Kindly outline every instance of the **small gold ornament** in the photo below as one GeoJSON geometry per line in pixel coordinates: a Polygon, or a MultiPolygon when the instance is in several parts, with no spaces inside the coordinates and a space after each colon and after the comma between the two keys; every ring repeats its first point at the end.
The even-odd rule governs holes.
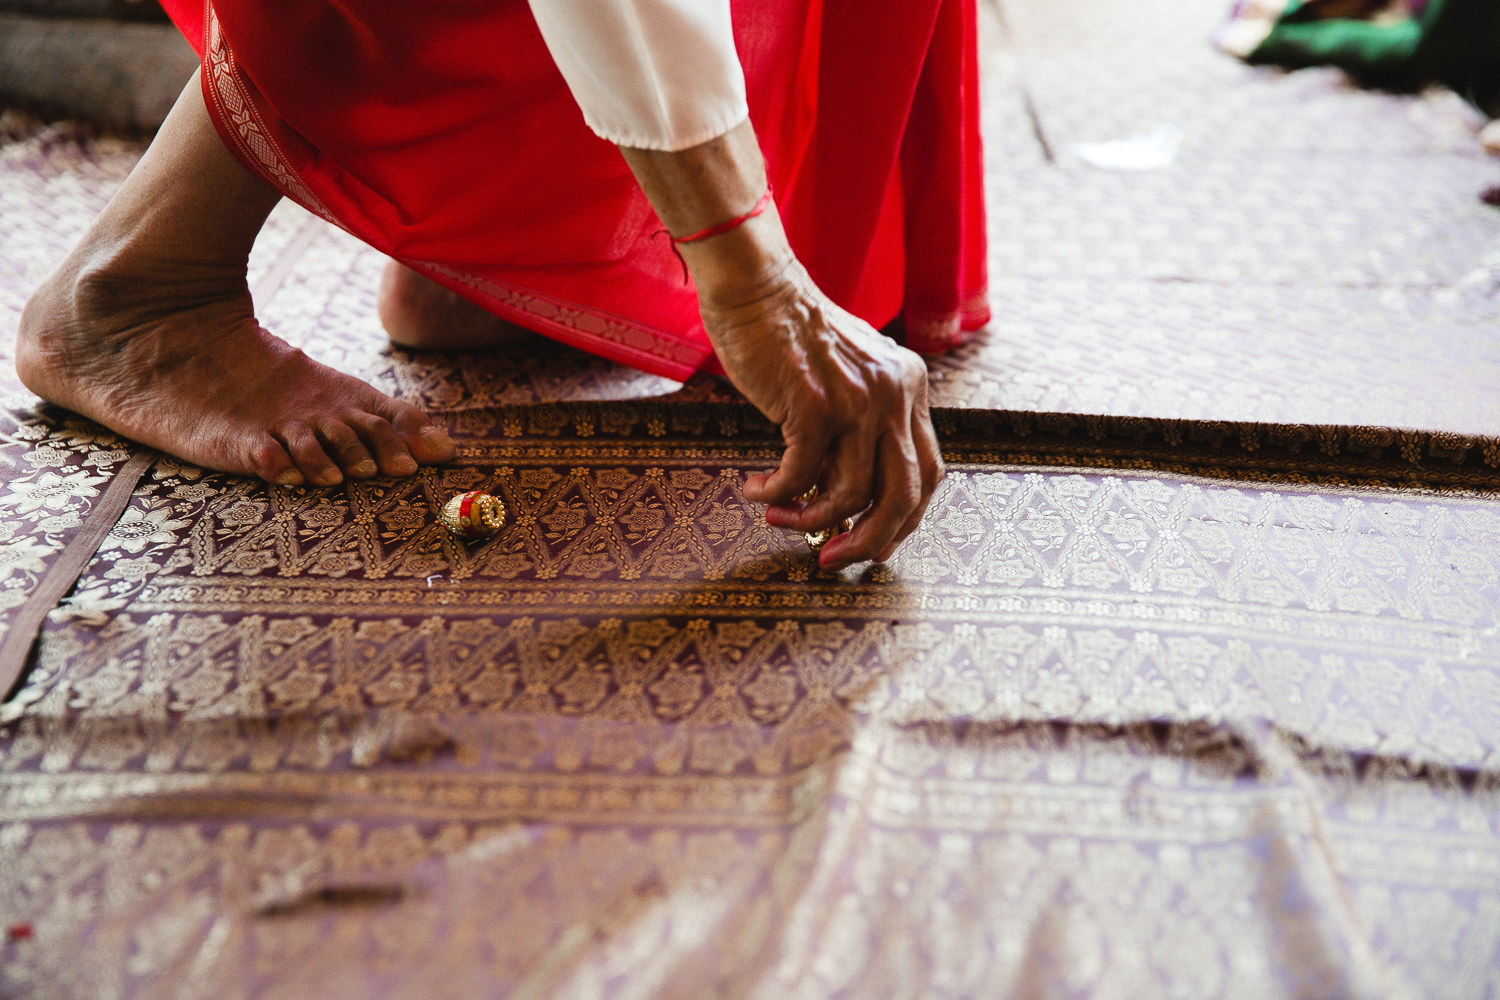
{"type": "Polygon", "coordinates": [[[438,516],[440,523],[456,536],[469,541],[491,537],[503,527],[506,521],[506,508],[501,500],[482,491],[469,491],[452,498],[443,505],[438,516]]]}
{"type": "MultiPolygon", "coordinates": [[[[803,537],[812,552],[816,554],[836,535],[850,531],[853,527],[853,518],[844,518],[836,528],[827,528],[816,531],[805,532],[803,537]]],[[[810,502],[817,497],[819,490],[816,485],[796,498],[805,503],[810,502]]]]}

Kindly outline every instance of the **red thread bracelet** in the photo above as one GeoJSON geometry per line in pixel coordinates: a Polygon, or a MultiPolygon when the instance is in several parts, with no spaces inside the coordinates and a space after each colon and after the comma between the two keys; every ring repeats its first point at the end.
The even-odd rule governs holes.
{"type": "Polygon", "coordinates": [[[683,270],[683,282],[686,286],[690,281],[687,264],[678,248],[680,244],[700,241],[729,232],[761,214],[773,203],[773,192],[769,185],[766,190],[751,209],[746,213],[684,237],[673,237],[667,229],[656,230],[652,237],[668,236],[669,244],[683,270]]]}
{"type": "Polygon", "coordinates": [[[751,209],[746,213],[684,237],[671,237],[673,245],[700,241],[729,232],[761,214],[771,205],[773,198],[772,190],[769,186],[751,209]]]}

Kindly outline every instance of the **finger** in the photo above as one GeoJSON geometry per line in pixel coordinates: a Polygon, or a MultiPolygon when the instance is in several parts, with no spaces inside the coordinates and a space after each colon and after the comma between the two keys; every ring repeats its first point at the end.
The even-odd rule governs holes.
{"type": "Polygon", "coordinates": [[[418,470],[418,464],[402,438],[386,418],[373,414],[365,413],[351,417],[350,422],[373,453],[382,473],[388,476],[403,477],[412,475],[418,470]]]}
{"type": "Polygon", "coordinates": [[[913,438],[917,449],[922,478],[922,499],[917,508],[902,526],[892,543],[876,555],[875,561],[880,562],[888,561],[900,545],[919,525],[927,510],[938,486],[947,473],[941,455],[941,449],[929,416],[924,410],[913,417],[913,438]]]}
{"type": "Polygon", "coordinates": [[[279,438],[299,470],[308,482],[318,486],[333,486],[343,481],[343,474],[324,449],[313,429],[305,423],[294,422],[281,429],[279,438]]]}
{"type": "Polygon", "coordinates": [[[817,485],[820,471],[831,440],[824,436],[813,438],[798,436],[789,439],[780,463],[772,472],[755,474],[747,478],[743,491],[747,500],[776,507],[782,506],[817,485]]]}
{"type": "Polygon", "coordinates": [[[328,421],[318,427],[318,436],[326,452],[332,456],[347,475],[357,478],[369,478],[377,474],[379,468],[370,453],[353,429],[341,422],[328,421]]]}
{"type": "Polygon", "coordinates": [[[852,531],[836,536],[825,545],[820,555],[820,567],[835,571],[856,562],[871,559],[892,545],[898,532],[922,502],[922,486],[916,450],[908,427],[882,437],[879,445],[877,459],[878,478],[874,505],[859,520],[852,531]]]}
{"type": "Polygon", "coordinates": [[[874,492],[877,438],[873,433],[857,432],[845,435],[836,442],[821,481],[822,487],[818,496],[796,511],[776,519],[780,526],[802,531],[817,531],[835,526],[845,519],[859,513],[869,506],[874,492]]]}

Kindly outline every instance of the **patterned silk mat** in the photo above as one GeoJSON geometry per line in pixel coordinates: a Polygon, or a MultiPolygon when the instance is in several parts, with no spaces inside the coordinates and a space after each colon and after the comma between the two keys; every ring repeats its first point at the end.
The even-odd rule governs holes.
{"type": "Polygon", "coordinates": [[[1500,437],[1500,337],[1500,213],[1480,201],[1481,192],[1500,182],[1500,167],[1476,142],[1483,118],[1448,91],[1409,96],[1362,92],[1337,72],[1321,69],[1289,74],[1243,65],[1214,50],[1207,39],[1232,5],[1230,0],[989,0],[984,103],[993,324],[981,341],[934,363],[935,399],[944,405],[1174,419],[1372,426],[1500,437]],[[1149,170],[1104,169],[1084,157],[1085,144],[1136,143],[1164,128],[1176,138],[1175,156],[1149,170]]]}
{"type": "MultiPolygon", "coordinates": [[[[996,320],[974,343],[930,363],[933,402],[940,407],[1369,433],[1373,430],[1423,435],[1406,456],[1465,446],[1500,456],[1500,349],[1500,212],[1480,202],[1479,193],[1500,181],[1500,167],[1478,147],[1479,115],[1448,91],[1410,96],[1364,93],[1330,70],[1284,74],[1240,64],[1210,47],[1207,37],[1225,13],[1227,0],[990,0],[981,5],[991,293],[996,320]],[[1079,156],[1080,144],[1139,139],[1164,125],[1177,129],[1177,156],[1156,170],[1102,170],[1079,156]]],[[[619,399],[672,394],[678,385],[541,343],[505,356],[451,358],[394,356],[385,346],[373,307],[383,257],[289,204],[273,215],[250,263],[259,317],[273,330],[317,357],[430,408],[447,409],[563,399],[619,399]]],[[[3,356],[25,295],[63,255],[134,163],[142,145],[63,124],[43,129],[12,114],[0,126],[0,260],[0,352],[3,356]]],[[[707,379],[691,383],[683,402],[732,397],[726,386],[707,379]]]]}
{"type": "MultiPolygon", "coordinates": [[[[982,441],[950,445],[951,469],[921,530],[888,566],[823,575],[795,536],[767,527],[738,486],[777,455],[767,428],[742,408],[622,403],[471,411],[454,467],[317,494],[264,487],[163,462],[150,473],[74,593],[48,622],[35,669],[0,730],[0,907],[13,933],[0,947],[0,995],[48,997],[748,996],[1485,996],[1494,992],[1500,932],[1500,501],[1416,492],[1232,485],[1175,475],[1025,470],[982,441]],[[435,523],[437,505],[469,487],[503,496],[512,522],[496,539],[465,547],[435,523]]],[[[67,423],[12,439],[11,522],[31,526],[82,508],[116,456],[110,442],[67,423]]],[[[35,559],[6,565],[23,590],[35,559]]]]}
{"type": "MultiPolygon", "coordinates": [[[[1450,97],[1360,94],[1333,74],[1252,71],[1204,44],[1226,0],[1010,0],[984,6],[994,326],[930,371],[950,470],[920,531],[888,565],[828,576],[739,494],[744,475],[775,461],[775,440],[719,381],[678,385],[543,345],[505,357],[412,356],[384,348],[373,308],[381,257],[290,205],[275,211],[250,264],[260,318],[297,346],[430,410],[464,445],[454,466],[328,492],[286,491],[157,461],[69,597],[48,617],[27,684],[0,712],[0,998],[365,997],[1486,997],[1500,995],[1500,672],[1500,342],[1495,336],[1500,218],[1474,197],[1497,171],[1475,151],[1475,118],[1450,97]],[[1178,159],[1156,172],[1105,172],[1080,160],[1076,144],[1137,137],[1165,123],[1181,131],[1178,159]],[[440,502],[469,487],[502,494],[513,520],[494,541],[464,547],[435,524],[440,502]]],[[[135,446],[34,400],[8,374],[21,303],[118,187],[142,144],[8,115],[0,134],[0,631],[55,563],[135,446]]]]}

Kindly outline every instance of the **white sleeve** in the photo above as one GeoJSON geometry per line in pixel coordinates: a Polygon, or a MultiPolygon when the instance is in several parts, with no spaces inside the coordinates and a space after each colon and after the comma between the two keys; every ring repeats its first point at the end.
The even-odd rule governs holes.
{"type": "Polygon", "coordinates": [[[528,0],[541,33],[592,131],[617,145],[667,151],[680,150],[722,135],[748,116],[743,72],[735,50],[728,0],[528,0]]]}

